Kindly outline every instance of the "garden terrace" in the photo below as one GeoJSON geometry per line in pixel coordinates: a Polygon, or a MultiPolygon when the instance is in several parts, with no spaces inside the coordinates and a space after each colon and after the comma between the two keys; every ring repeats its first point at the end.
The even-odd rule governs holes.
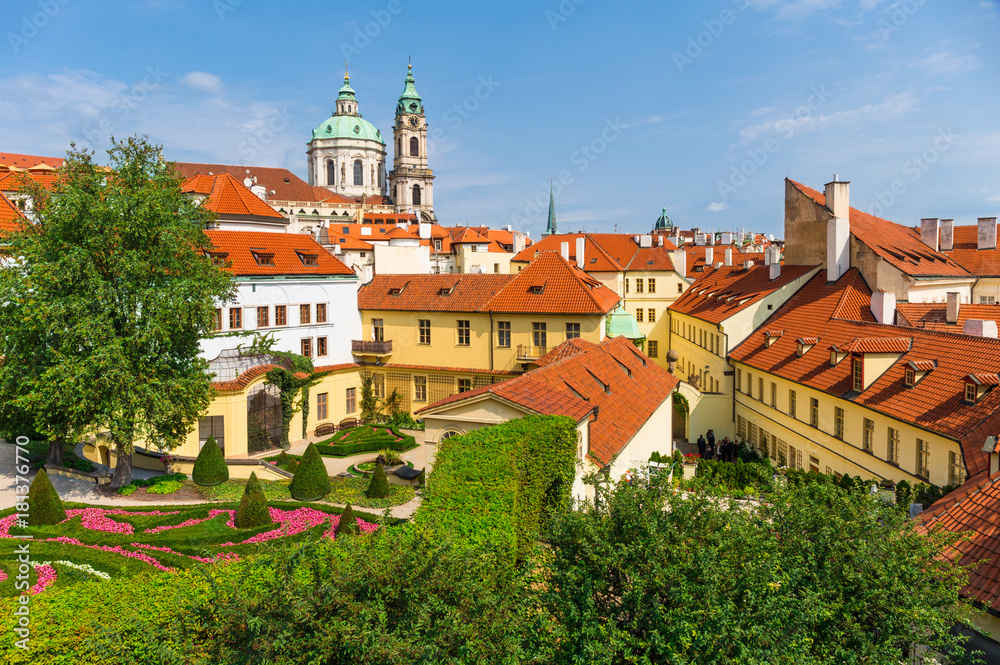
{"type": "Polygon", "coordinates": [[[417,445],[413,436],[404,434],[395,426],[381,425],[365,425],[351,429],[341,431],[315,445],[322,456],[344,457],[366,452],[373,452],[382,449],[388,449],[400,452],[410,450],[417,445]]]}

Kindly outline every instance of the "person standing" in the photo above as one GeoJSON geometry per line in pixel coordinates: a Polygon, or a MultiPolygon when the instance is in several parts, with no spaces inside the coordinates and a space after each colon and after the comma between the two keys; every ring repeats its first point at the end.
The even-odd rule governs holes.
{"type": "Polygon", "coordinates": [[[706,455],[706,440],[704,436],[700,435],[697,441],[698,450],[699,454],[704,459],[706,455]]]}
{"type": "Polygon", "coordinates": [[[707,433],[707,440],[710,445],[714,447],[716,444],[716,438],[713,429],[709,429],[707,433]]]}

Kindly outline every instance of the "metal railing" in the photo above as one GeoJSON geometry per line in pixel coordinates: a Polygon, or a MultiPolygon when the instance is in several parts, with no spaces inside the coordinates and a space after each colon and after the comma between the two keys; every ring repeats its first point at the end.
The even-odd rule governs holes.
{"type": "Polygon", "coordinates": [[[549,348],[545,346],[524,345],[522,344],[517,346],[517,356],[518,360],[535,360],[547,354],[549,348]]]}
{"type": "Polygon", "coordinates": [[[352,353],[362,355],[387,355],[393,353],[391,340],[379,341],[352,340],[352,353]]]}

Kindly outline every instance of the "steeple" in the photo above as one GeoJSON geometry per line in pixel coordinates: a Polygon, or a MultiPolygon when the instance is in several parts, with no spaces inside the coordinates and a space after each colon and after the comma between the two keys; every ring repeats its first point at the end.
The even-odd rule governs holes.
{"type": "Polygon", "coordinates": [[[545,235],[554,235],[558,233],[557,228],[552,185],[550,181],[550,196],[547,229],[545,235]]]}
{"type": "Polygon", "coordinates": [[[358,104],[355,92],[351,87],[349,81],[349,74],[345,65],[344,85],[339,91],[337,102],[337,109],[333,116],[346,115],[360,116],[358,109],[358,104]]]}
{"type": "Polygon", "coordinates": [[[412,64],[408,63],[408,69],[406,78],[404,82],[404,90],[398,100],[397,108],[396,112],[397,116],[404,113],[423,114],[424,110],[421,98],[415,89],[414,80],[412,73],[412,64]]]}

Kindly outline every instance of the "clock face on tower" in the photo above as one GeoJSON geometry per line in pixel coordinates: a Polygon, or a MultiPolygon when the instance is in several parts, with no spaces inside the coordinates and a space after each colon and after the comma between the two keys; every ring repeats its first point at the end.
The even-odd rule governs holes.
{"type": "Polygon", "coordinates": [[[409,117],[409,123],[411,127],[415,128],[417,127],[419,123],[418,119],[414,116],[409,117]]]}

